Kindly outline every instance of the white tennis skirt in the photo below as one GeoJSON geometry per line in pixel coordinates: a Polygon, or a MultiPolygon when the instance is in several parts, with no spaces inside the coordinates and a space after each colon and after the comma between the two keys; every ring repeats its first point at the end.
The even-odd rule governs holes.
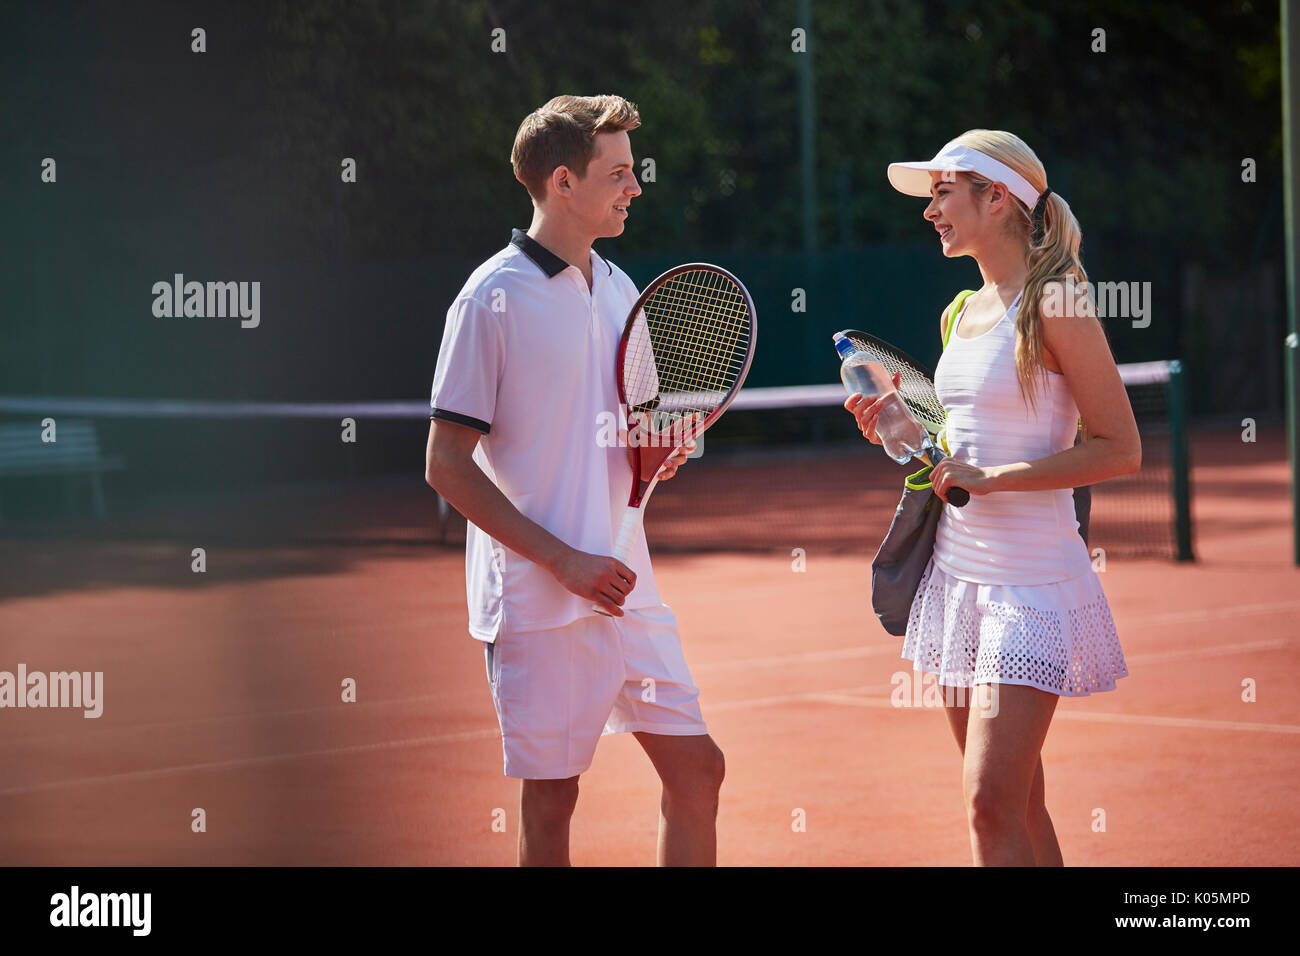
{"type": "Polygon", "coordinates": [[[983,683],[1026,685],[1065,697],[1079,697],[1116,689],[1116,680],[1129,674],[1110,609],[1096,573],[1091,571],[1073,578],[1045,585],[1010,586],[979,584],[954,578],[935,565],[932,559],[923,574],[909,616],[901,657],[914,662],[914,669],[939,675],[940,685],[967,687],[983,683]]]}

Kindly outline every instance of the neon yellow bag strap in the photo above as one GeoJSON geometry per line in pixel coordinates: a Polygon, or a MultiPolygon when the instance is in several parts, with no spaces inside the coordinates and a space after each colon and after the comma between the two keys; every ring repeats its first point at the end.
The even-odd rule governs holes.
{"type": "MultiPolygon", "coordinates": [[[[946,310],[946,318],[943,336],[943,348],[946,349],[953,331],[954,321],[958,312],[969,297],[975,294],[975,290],[964,290],[955,297],[946,310]]],[[[937,439],[945,454],[951,453],[946,440],[946,427],[938,434],[937,439]]],[[[912,480],[909,477],[909,488],[912,480]]]]}
{"type": "Polygon", "coordinates": [[[953,331],[953,324],[957,314],[966,300],[966,299],[975,294],[975,290],[964,290],[956,296],[949,306],[946,313],[947,317],[943,337],[943,347],[946,349],[953,331]]]}

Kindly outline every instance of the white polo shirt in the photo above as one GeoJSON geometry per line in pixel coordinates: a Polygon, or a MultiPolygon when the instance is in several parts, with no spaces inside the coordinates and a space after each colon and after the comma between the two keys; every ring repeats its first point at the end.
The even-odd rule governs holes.
{"type": "MultiPolygon", "coordinates": [[[[609,415],[617,418],[619,405],[615,373],[617,351],[626,318],[639,293],[625,273],[592,252],[593,287],[589,290],[583,274],[516,228],[509,245],[475,269],[449,309],[432,388],[431,418],[476,428],[483,434],[472,457],[518,510],[575,549],[609,556],[632,486],[632,471],[626,448],[599,438],[609,415]]],[[[503,627],[515,632],[555,628],[593,614],[590,601],[568,591],[544,568],[520,556],[471,523],[467,531],[466,582],[471,636],[491,643],[503,627]]],[[[638,579],[623,609],[661,605],[642,531],[627,563],[638,579]]]]}

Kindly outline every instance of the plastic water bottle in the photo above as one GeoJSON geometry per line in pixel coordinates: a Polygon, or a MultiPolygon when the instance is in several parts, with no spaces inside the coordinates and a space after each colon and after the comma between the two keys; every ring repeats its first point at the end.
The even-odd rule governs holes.
{"type": "Polygon", "coordinates": [[[884,394],[885,399],[875,426],[886,454],[902,465],[924,450],[928,433],[908,410],[894,387],[892,377],[885,368],[868,354],[857,350],[849,338],[836,336],[835,346],[842,359],[841,377],[848,394],[860,393],[871,401],[884,394]]]}

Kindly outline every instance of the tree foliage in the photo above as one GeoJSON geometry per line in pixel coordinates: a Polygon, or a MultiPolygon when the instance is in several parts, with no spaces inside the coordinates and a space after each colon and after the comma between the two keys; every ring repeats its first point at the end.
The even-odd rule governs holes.
{"type": "Polygon", "coordinates": [[[636,155],[654,157],[657,172],[619,249],[630,252],[719,247],[743,251],[800,248],[798,57],[811,55],[815,69],[818,221],[822,243],[917,239],[919,208],[887,188],[883,167],[894,159],[926,158],[962,130],[979,126],[1014,130],[1039,153],[1052,184],[1071,202],[1091,244],[1136,251],[1158,245],[1165,255],[1225,259],[1252,240],[1281,175],[1277,3],[1067,2],[893,0],[813,2],[808,55],[790,49],[798,13],[794,1],[702,0],[652,6],[539,4],[519,0],[425,3],[276,0],[267,13],[265,109],[286,228],[302,227],[296,241],[331,252],[343,228],[349,254],[362,259],[479,251],[499,245],[506,224],[527,221],[527,196],[509,175],[508,154],[516,125],[528,111],[558,92],[619,92],[640,104],[644,123],[633,139],[636,155]],[[339,154],[359,157],[361,181],[339,201],[332,186],[339,154]],[[1246,156],[1260,163],[1259,184],[1242,184],[1239,167],[1246,156]],[[505,30],[506,53],[491,52],[491,32],[505,30]],[[1095,52],[1095,30],[1105,30],[1105,52],[1095,52]]]}

